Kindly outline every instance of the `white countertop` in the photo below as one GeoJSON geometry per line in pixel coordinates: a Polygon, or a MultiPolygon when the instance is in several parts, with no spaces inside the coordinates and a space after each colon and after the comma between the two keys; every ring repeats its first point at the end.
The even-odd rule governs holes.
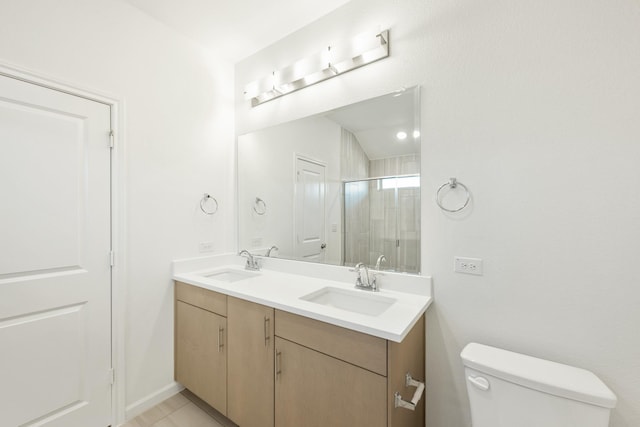
{"type": "Polygon", "coordinates": [[[354,286],[356,275],[344,267],[328,266],[320,266],[308,263],[295,263],[308,267],[307,270],[313,272],[314,276],[299,274],[300,266],[286,260],[264,259],[264,265],[257,276],[233,282],[228,282],[205,277],[206,274],[225,269],[244,271],[244,258],[229,254],[225,255],[174,261],[172,279],[274,308],[397,342],[401,342],[432,302],[430,277],[389,273],[385,273],[380,280],[380,292],[356,290],[354,286]],[[348,290],[392,298],[396,301],[380,315],[374,316],[358,313],[299,299],[304,296],[328,286],[348,290]],[[345,278],[353,279],[351,283],[344,282],[345,278]]]}

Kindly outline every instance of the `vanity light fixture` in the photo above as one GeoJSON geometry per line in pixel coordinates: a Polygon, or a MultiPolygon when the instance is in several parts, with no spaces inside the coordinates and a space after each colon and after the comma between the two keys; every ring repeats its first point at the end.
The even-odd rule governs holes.
{"type": "Polygon", "coordinates": [[[418,138],[420,137],[420,131],[418,130],[414,130],[413,133],[413,138],[417,139],[418,138]]]}
{"type": "Polygon", "coordinates": [[[321,51],[281,69],[273,71],[269,76],[248,84],[244,90],[245,99],[251,100],[252,107],[331,78],[389,56],[389,30],[373,31],[361,34],[349,41],[329,46],[321,51]]]}
{"type": "Polygon", "coordinates": [[[396,138],[401,141],[406,139],[407,137],[407,133],[403,131],[398,131],[396,135],[396,138]]]}

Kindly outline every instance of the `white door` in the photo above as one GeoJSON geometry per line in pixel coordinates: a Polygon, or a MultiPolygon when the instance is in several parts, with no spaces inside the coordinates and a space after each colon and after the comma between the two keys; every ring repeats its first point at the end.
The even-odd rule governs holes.
{"type": "Polygon", "coordinates": [[[324,261],[325,237],[325,166],[320,163],[297,157],[296,162],[295,207],[295,252],[297,257],[308,260],[320,262],[324,261]]]}
{"type": "Polygon", "coordinates": [[[0,75],[0,426],[93,427],[107,427],[111,422],[111,396],[110,373],[111,364],[110,297],[111,282],[110,259],[110,106],[0,75]]]}

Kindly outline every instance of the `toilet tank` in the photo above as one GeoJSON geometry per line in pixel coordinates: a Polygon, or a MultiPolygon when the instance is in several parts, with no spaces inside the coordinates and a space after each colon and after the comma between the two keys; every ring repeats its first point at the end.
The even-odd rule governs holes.
{"type": "Polygon", "coordinates": [[[472,427],[607,427],[609,423],[610,410],[615,407],[617,399],[611,390],[597,377],[589,371],[480,344],[470,343],[463,350],[461,355],[465,368],[465,376],[471,409],[472,427]]]}

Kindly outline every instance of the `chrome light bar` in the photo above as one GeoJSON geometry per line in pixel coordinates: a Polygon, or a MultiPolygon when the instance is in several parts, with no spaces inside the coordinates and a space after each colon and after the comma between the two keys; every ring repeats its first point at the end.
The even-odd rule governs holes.
{"type": "Polygon", "coordinates": [[[384,58],[389,56],[389,30],[385,30],[360,34],[348,42],[336,45],[331,45],[322,51],[294,63],[282,69],[273,71],[271,75],[248,84],[244,90],[245,99],[251,100],[252,107],[334,77],[384,58]]]}

